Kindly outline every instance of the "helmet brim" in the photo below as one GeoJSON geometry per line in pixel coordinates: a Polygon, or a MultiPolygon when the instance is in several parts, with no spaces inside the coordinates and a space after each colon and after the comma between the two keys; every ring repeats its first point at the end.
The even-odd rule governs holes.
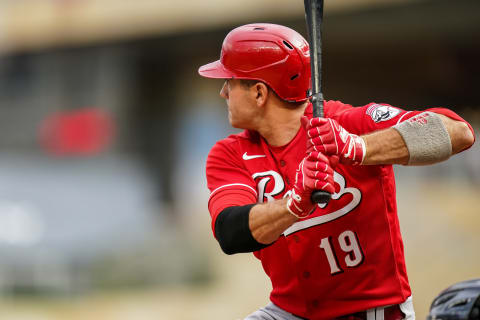
{"type": "Polygon", "coordinates": [[[207,78],[226,79],[235,78],[235,77],[234,73],[226,69],[219,60],[213,62],[202,66],[198,69],[198,73],[202,76],[207,78]]]}

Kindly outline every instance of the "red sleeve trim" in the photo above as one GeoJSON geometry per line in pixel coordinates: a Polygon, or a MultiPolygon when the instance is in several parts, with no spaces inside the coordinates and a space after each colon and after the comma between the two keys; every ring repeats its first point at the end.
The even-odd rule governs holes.
{"type": "Polygon", "coordinates": [[[257,195],[257,191],[252,187],[248,185],[240,183],[231,183],[233,184],[228,184],[218,187],[211,192],[210,197],[211,199],[216,192],[221,191],[223,190],[221,189],[228,188],[234,186],[237,191],[240,186],[241,189],[246,188],[250,190],[248,191],[253,191],[254,195],[255,193],[255,198],[257,195]]]}

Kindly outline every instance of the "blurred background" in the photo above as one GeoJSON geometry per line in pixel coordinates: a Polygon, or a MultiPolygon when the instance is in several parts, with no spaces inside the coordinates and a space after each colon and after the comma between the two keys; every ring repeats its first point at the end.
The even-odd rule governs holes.
{"type": "MultiPolygon", "coordinates": [[[[0,0],[0,319],[19,320],[86,319],[240,319],[267,303],[270,285],[253,254],[225,256],[211,234],[204,169],[206,156],[216,141],[235,131],[228,126],[225,103],[218,95],[222,81],[201,79],[196,72],[200,65],[218,59],[223,38],[234,26],[254,22],[281,23],[306,34],[302,0],[187,1],[155,0],[120,1],[108,0],[0,0]]],[[[444,106],[453,109],[480,131],[480,25],[478,0],[327,0],[325,6],[324,37],[324,92],[327,99],[336,99],[358,106],[373,102],[385,102],[408,110],[444,106]]],[[[429,167],[396,168],[400,219],[406,247],[406,258],[418,320],[426,317],[430,303],[439,291],[458,281],[480,277],[480,146],[478,141],[473,148],[447,162],[429,167]]]]}

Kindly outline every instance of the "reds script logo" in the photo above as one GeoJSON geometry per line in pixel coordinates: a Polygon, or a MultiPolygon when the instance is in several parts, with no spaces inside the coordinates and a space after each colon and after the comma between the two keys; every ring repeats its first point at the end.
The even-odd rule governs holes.
{"type": "MultiPolygon", "coordinates": [[[[285,236],[303,229],[309,228],[313,226],[323,224],[339,218],[347,214],[356,208],[360,202],[362,196],[359,189],[352,187],[346,187],[346,182],[344,177],[338,172],[334,171],[334,182],[340,186],[339,191],[333,194],[331,200],[337,200],[346,194],[351,194],[352,198],[350,202],[343,207],[333,212],[297,222],[284,231],[285,236]]],[[[281,194],[285,189],[285,184],[280,174],[275,171],[271,170],[266,172],[256,173],[251,176],[255,180],[259,179],[257,183],[258,195],[258,202],[262,204],[265,200],[268,202],[275,200],[274,196],[281,194]],[[266,192],[267,188],[272,181],[273,183],[273,188],[269,187],[270,192],[266,192]]],[[[289,191],[284,194],[283,199],[289,196],[291,191],[289,191]]],[[[321,208],[325,208],[325,204],[319,206],[321,208]]]]}
{"type": "Polygon", "coordinates": [[[256,173],[251,176],[255,180],[258,178],[262,178],[257,182],[258,196],[258,202],[263,203],[266,198],[267,202],[275,200],[274,196],[281,194],[285,188],[285,184],[280,174],[275,171],[271,170],[266,172],[256,173]],[[273,177],[274,186],[272,191],[268,193],[265,191],[268,184],[273,177]]]}

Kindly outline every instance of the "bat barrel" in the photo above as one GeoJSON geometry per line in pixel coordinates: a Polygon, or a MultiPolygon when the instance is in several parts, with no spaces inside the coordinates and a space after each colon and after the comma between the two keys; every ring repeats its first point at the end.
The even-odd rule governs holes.
{"type": "Polygon", "coordinates": [[[312,89],[312,95],[310,99],[313,106],[313,113],[315,117],[323,117],[323,106],[322,83],[322,76],[321,72],[322,68],[321,64],[322,58],[322,34],[323,6],[323,0],[304,0],[306,20],[307,22],[307,28],[310,41],[310,61],[311,67],[312,89]]]}

